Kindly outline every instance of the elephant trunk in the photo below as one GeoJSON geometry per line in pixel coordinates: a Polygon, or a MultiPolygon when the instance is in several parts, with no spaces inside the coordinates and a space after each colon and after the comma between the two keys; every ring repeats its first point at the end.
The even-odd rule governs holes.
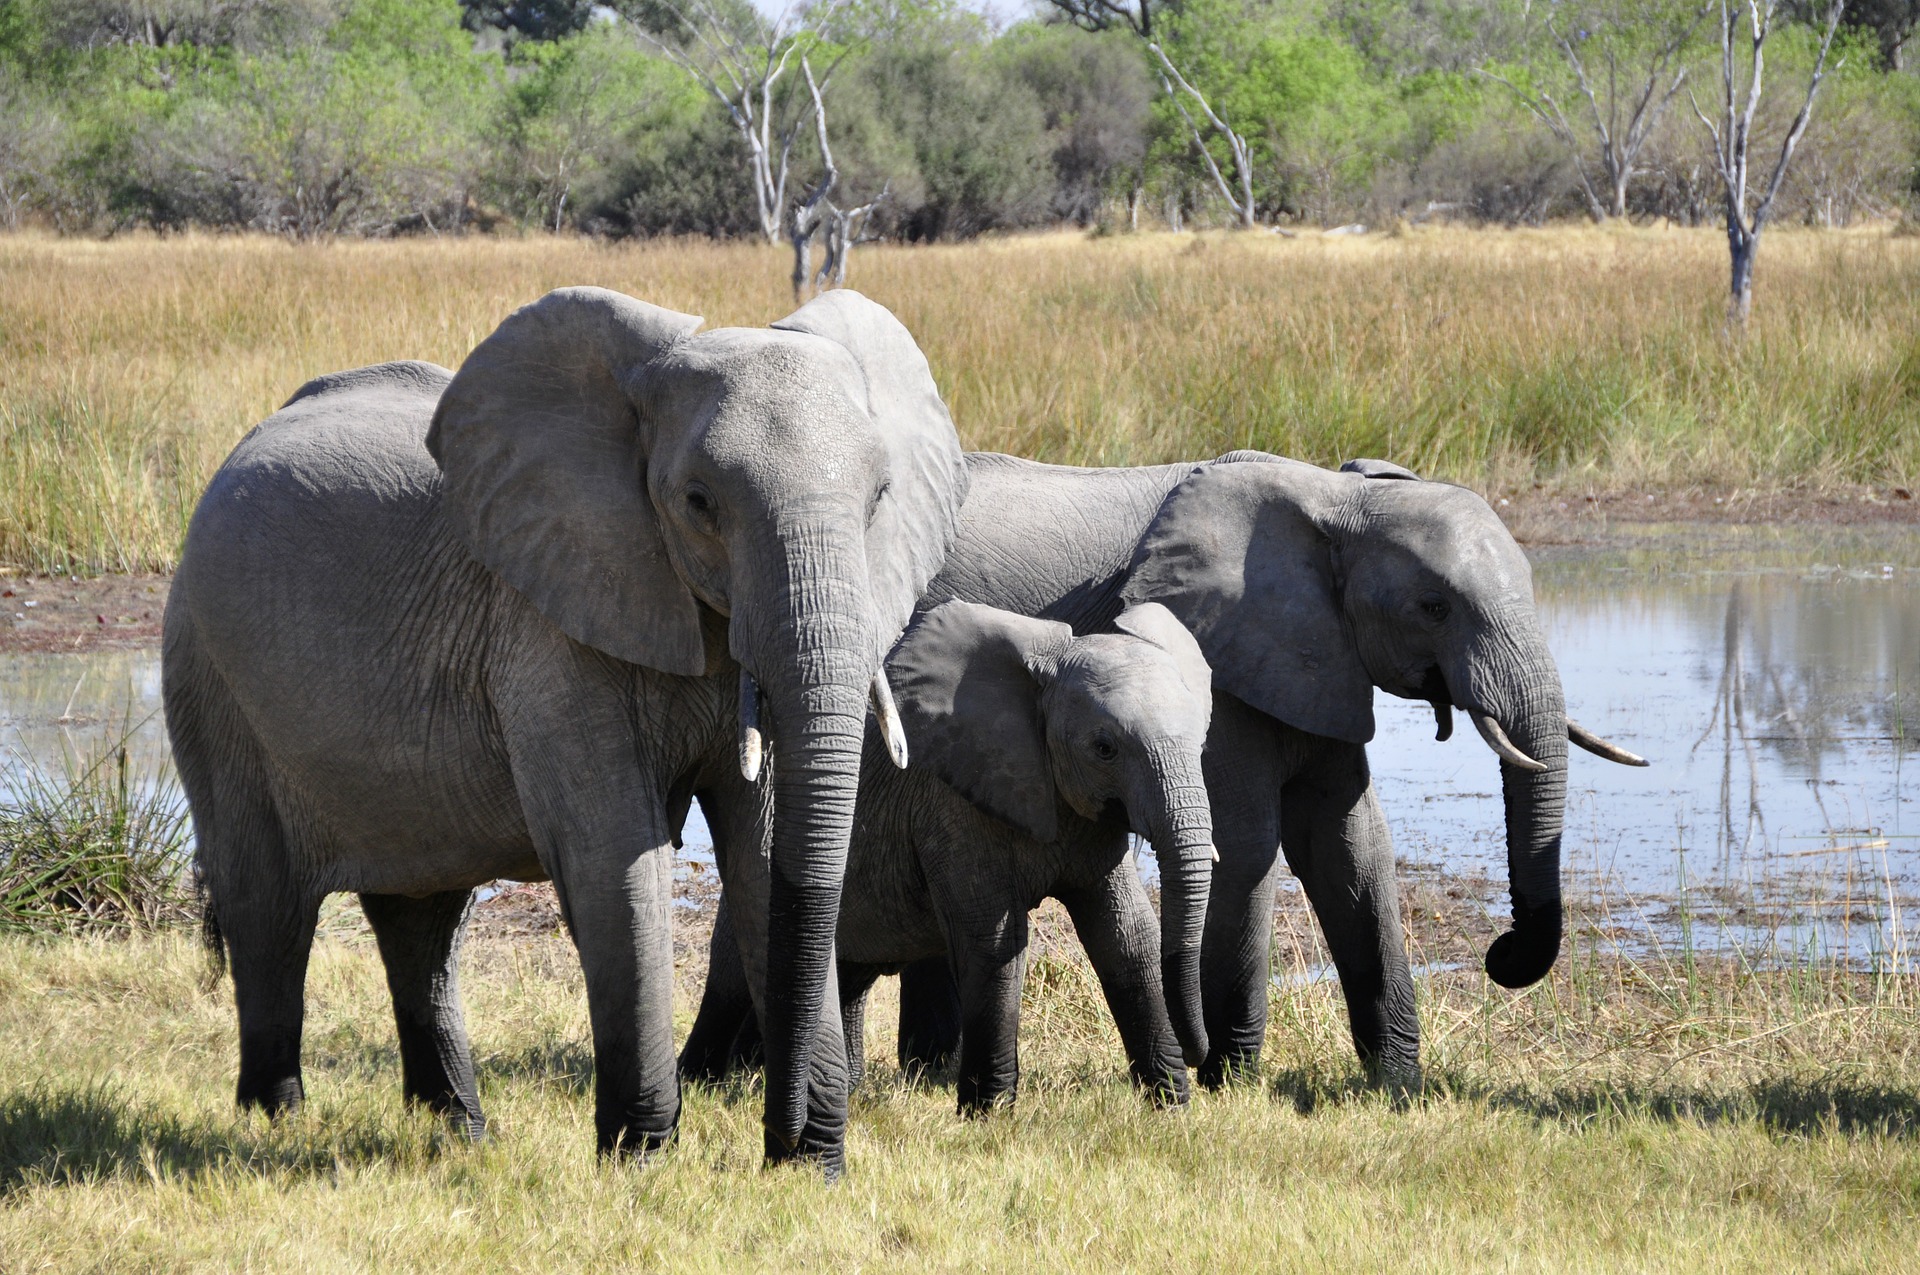
{"type": "Polygon", "coordinates": [[[815,526],[781,536],[787,566],[784,595],[762,623],[751,623],[748,653],[756,667],[771,724],[773,809],[764,1032],[767,1146],[771,1158],[817,1154],[838,1157],[845,1107],[828,1091],[809,1109],[809,1078],[843,1090],[845,1077],[833,1075],[829,1058],[815,1058],[834,953],[834,939],[856,801],[866,714],[878,654],[864,589],[865,563],[857,532],[837,534],[815,526]]]}
{"type": "Polygon", "coordinates": [[[1560,864],[1566,785],[1568,733],[1562,686],[1543,638],[1535,637],[1517,648],[1507,648],[1494,660],[1476,660],[1467,673],[1464,700],[1490,747],[1500,754],[1513,917],[1513,929],[1495,939],[1486,956],[1486,972],[1498,984],[1512,989],[1528,986],[1545,976],[1556,960],[1562,935],[1560,864]]]}
{"type": "Polygon", "coordinates": [[[1161,956],[1163,987],[1171,1022],[1188,1066],[1199,1067],[1209,1053],[1201,990],[1201,952],[1215,853],[1208,797],[1198,758],[1155,756],[1154,765],[1159,790],[1146,809],[1151,812],[1145,821],[1161,877],[1161,956]]]}

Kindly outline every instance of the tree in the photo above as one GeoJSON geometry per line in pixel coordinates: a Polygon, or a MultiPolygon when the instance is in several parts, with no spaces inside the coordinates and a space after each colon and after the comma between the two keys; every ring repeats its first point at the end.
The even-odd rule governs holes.
{"type": "Polygon", "coordinates": [[[1689,93],[1693,108],[1712,141],[1713,157],[1723,191],[1730,260],[1729,324],[1736,330],[1743,329],[1750,312],[1753,267],[1759,241],[1796,148],[1805,132],[1818,90],[1827,70],[1827,59],[1847,1],[1832,0],[1803,102],[1785,135],[1759,202],[1749,211],[1749,154],[1755,117],[1762,99],[1765,44],[1774,31],[1780,0],[1744,0],[1746,35],[1741,32],[1742,8],[1731,0],[1719,0],[1722,102],[1718,122],[1708,117],[1689,93]],[[1740,87],[1742,46],[1746,50],[1744,90],[1740,87]]]}
{"type": "MultiPolygon", "coordinates": [[[[750,10],[721,9],[711,0],[693,0],[684,8],[659,0],[661,9],[675,21],[667,34],[647,32],[645,38],[693,77],[724,109],[747,150],[760,228],[770,243],[781,240],[794,143],[807,118],[806,108],[781,110],[786,103],[778,88],[798,51],[815,40],[805,25],[830,19],[837,0],[828,0],[806,12],[791,4],[772,20],[762,20],[750,10]]],[[[831,80],[834,68],[830,65],[822,81],[831,80]]]]}
{"type": "Polygon", "coordinates": [[[1173,103],[1217,190],[1244,229],[1256,225],[1251,152],[1247,139],[1226,121],[1202,93],[1176,67],[1155,31],[1156,7],[1154,0],[1049,0],[1066,19],[1090,31],[1100,32],[1119,28],[1130,30],[1144,42],[1167,98],[1173,103]],[[1209,131],[1226,145],[1235,179],[1231,186],[1207,144],[1209,131]],[[1197,108],[1209,127],[1203,131],[1188,104],[1197,108]]]}
{"type": "Polygon", "coordinates": [[[1679,6],[1643,3],[1638,0],[1604,0],[1571,12],[1558,6],[1548,9],[1544,35],[1556,49],[1588,111],[1586,126],[1575,125],[1552,91],[1487,70],[1482,73],[1506,87],[1570,152],[1584,199],[1595,222],[1626,215],[1628,190],[1642,151],[1673,98],[1686,83],[1686,51],[1710,9],[1687,1],[1679,6]],[[1599,189],[1586,157],[1583,133],[1590,130],[1598,147],[1599,189]]]}

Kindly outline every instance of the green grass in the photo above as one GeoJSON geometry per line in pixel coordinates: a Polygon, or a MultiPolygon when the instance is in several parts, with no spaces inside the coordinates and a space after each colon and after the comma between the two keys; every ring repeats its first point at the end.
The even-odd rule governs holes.
{"type": "MultiPolygon", "coordinates": [[[[1070,463],[1149,463],[1256,447],[1326,464],[1357,455],[1385,456],[1486,491],[1709,487],[1717,491],[1830,491],[1920,484],[1920,239],[1885,232],[1770,231],[1760,252],[1754,319],[1744,340],[1725,334],[1725,237],[1710,230],[1563,227],[1544,231],[1439,231],[1334,239],[1241,235],[1031,236],[964,245],[862,248],[852,282],[896,311],[921,341],[967,445],[1070,463]]],[[[399,357],[456,365],[510,310],[561,284],[599,283],[724,324],[765,324],[792,309],[779,249],[687,241],[608,245],[581,239],[439,239],[298,246],[246,237],[82,240],[0,236],[0,563],[36,570],[165,570],[175,559],[190,510],[207,477],[242,433],[314,374],[399,357]]]]}
{"type": "MultiPolygon", "coordinates": [[[[847,1179],[831,1188],[806,1171],[761,1169],[758,1091],[750,1086],[689,1092],[678,1145],[644,1168],[600,1162],[591,1153],[590,1058],[580,975],[563,938],[476,938],[464,976],[492,1142],[469,1148],[400,1103],[397,1054],[377,958],[355,912],[334,908],[308,979],[308,1107],[276,1125],[232,1110],[233,1027],[226,985],[209,988],[205,954],[182,932],[124,940],[0,937],[0,1269],[631,1270],[1232,1270],[1415,1269],[1877,1270],[1910,1267],[1920,1205],[1920,1017],[1902,981],[1815,970],[1761,976],[1727,966],[1636,963],[1582,941],[1548,984],[1514,996],[1463,973],[1421,983],[1431,1083],[1426,1096],[1402,1108],[1358,1083],[1336,988],[1324,983],[1276,992],[1267,1077],[1170,1114],[1150,1111],[1124,1083],[1121,1057],[1084,964],[1056,953],[1041,957],[1028,984],[1021,1096],[1015,1109],[978,1122],[956,1118],[951,1089],[906,1087],[884,1062],[856,1099],[847,1179]]],[[[697,989],[697,958],[683,967],[683,1000],[697,989]]],[[[875,1026],[874,1055],[892,1056],[875,1026]]]]}

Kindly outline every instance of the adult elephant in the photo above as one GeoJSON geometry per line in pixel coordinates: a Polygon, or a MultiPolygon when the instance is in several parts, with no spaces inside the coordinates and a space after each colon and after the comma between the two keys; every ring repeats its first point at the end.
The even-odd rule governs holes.
{"type": "MultiPolygon", "coordinates": [[[[1486,953],[1488,975],[1507,988],[1531,985],[1551,969],[1561,942],[1560,846],[1568,739],[1621,763],[1644,763],[1569,722],[1557,673],[1535,614],[1528,561],[1496,515],[1478,495],[1378,461],[1351,462],[1339,473],[1250,451],[1205,464],[1080,470],[989,454],[969,455],[970,495],[954,545],[926,600],[964,599],[1093,631],[1131,602],[1158,600],[1191,630],[1214,672],[1215,703],[1204,762],[1219,854],[1207,908],[1201,967],[1207,1085],[1257,1066],[1265,1033],[1272,902],[1281,855],[1303,884],[1342,981],[1356,1051],[1378,1080],[1406,1087],[1420,1083],[1418,1022],[1401,927],[1390,835],[1372,784],[1364,745],[1373,737],[1372,689],[1433,703],[1442,739],[1450,735],[1453,707],[1464,709],[1501,763],[1513,924],[1486,953]]],[[[918,1065],[951,1048],[957,1020],[941,970],[919,967],[903,985],[902,1064],[918,1065]]],[[[738,1003],[745,991],[728,953],[716,950],[713,1000],[738,1003]]],[[[725,1068],[725,1057],[698,1033],[706,1052],[682,1062],[695,1075],[725,1068]]]]}
{"type": "Polygon", "coordinates": [[[408,1094],[483,1128],[457,990],[456,951],[473,887],[492,878],[553,879],[585,971],[596,1063],[596,1128],[601,1151],[646,1152],[672,1137],[680,1110],[672,1047],[671,858],[680,822],[695,796],[707,807],[735,893],[756,901],[738,917],[768,1008],[767,1156],[841,1161],[846,1087],[831,956],[869,698],[899,744],[880,663],[949,545],[967,480],[957,440],[918,346],[889,312],[852,292],[831,292],[768,329],[697,330],[700,320],[597,288],[559,290],[509,316],[452,375],[422,363],[387,364],[312,381],[236,447],[196,508],[167,613],[163,665],[168,724],[195,819],[210,918],[230,954],[240,1026],[239,1102],[276,1111],[301,1101],[302,984],[319,901],[328,891],[359,891],[388,969],[408,1094]],[[743,773],[763,734],[775,741],[770,782],[743,773]]]}

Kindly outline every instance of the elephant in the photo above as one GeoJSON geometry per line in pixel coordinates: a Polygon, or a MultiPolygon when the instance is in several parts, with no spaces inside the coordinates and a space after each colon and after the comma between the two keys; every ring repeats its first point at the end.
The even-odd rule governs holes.
{"type": "Polygon", "coordinates": [[[456,979],[458,947],[474,887],[493,878],[552,879],[585,973],[595,1062],[597,1148],[640,1158],[673,1138],[681,1106],[672,1039],[671,861],[683,818],[696,798],[706,811],[736,908],[767,1027],[766,1157],[816,1160],[831,1177],[843,1166],[846,1087],[831,951],[869,706],[904,762],[905,746],[880,664],[949,546],[968,481],[957,438],[920,349],[890,312],[852,291],[827,293],[767,329],[699,329],[702,320],[599,288],[565,288],[514,312],[452,372],[423,363],[392,363],[317,378],[246,436],[216,473],[193,515],[165,617],[164,711],[195,824],[210,933],[230,960],[240,1030],[239,1103],[276,1113],[301,1102],[302,989],[318,905],[327,892],[357,891],[388,971],[408,1097],[484,1131],[456,979]]]}
{"type": "MultiPolygon", "coordinates": [[[[1534,607],[1529,563],[1496,514],[1479,495],[1379,460],[1350,461],[1337,472],[1256,452],[1234,452],[1209,463],[1103,469],[1052,466],[987,452],[967,455],[971,489],[955,541],[922,606],[957,597],[1095,631],[1124,607],[1150,598],[1164,605],[1192,632],[1215,675],[1205,772],[1220,858],[1212,875],[1201,961],[1205,1048],[1198,1079],[1209,1088],[1258,1069],[1265,1034],[1275,872],[1281,856],[1301,881],[1341,979],[1356,1052],[1376,1082],[1407,1090],[1421,1084],[1418,1023],[1401,925],[1390,833],[1373,787],[1365,747],[1374,734],[1373,688],[1431,703],[1442,740],[1460,707],[1500,759],[1513,921],[1485,955],[1488,976],[1509,989],[1531,985],[1551,969],[1561,942],[1560,841],[1569,740],[1617,763],[1646,762],[1573,724],[1534,607]]],[[[935,1067],[956,1041],[951,988],[939,967],[923,963],[903,974],[902,1065],[935,1067]]],[[[717,950],[716,996],[738,1001],[739,976],[717,950]]]]}
{"type": "MultiPolygon", "coordinates": [[[[1121,612],[1109,632],[1076,637],[1068,625],[952,600],[915,618],[888,661],[889,679],[915,756],[907,771],[891,768],[877,733],[870,730],[837,939],[842,1017],[854,1084],[863,1072],[862,1030],[866,994],[876,978],[921,958],[945,961],[956,982],[963,1025],[956,1093],[961,1114],[972,1116],[1013,1098],[1018,1082],[1017,1030],[1031,910],[1050,896],[1066,905],[1120,1030],[1134,1081],[1167,1105],[1187,1101],[1187,1058],[1169,1015],[1162,981],[1186,989],[1185,1006],[1198,1026],[1198,961],[1213,848],[1201,759],[1212,701],[1210,672],[1192,636],[1162,607],[1149,601],[1121,612]],[[1161,935],[1132,858],[1128,830],[1153,844],[1166,881],[1161,935]]],[[[750,1000],[741,995],[727,1005],[709,996],[682,1055],[683,1073],[717,1080],[737,1059],[733,1044],[752,1021],[750,1000]]]]}

